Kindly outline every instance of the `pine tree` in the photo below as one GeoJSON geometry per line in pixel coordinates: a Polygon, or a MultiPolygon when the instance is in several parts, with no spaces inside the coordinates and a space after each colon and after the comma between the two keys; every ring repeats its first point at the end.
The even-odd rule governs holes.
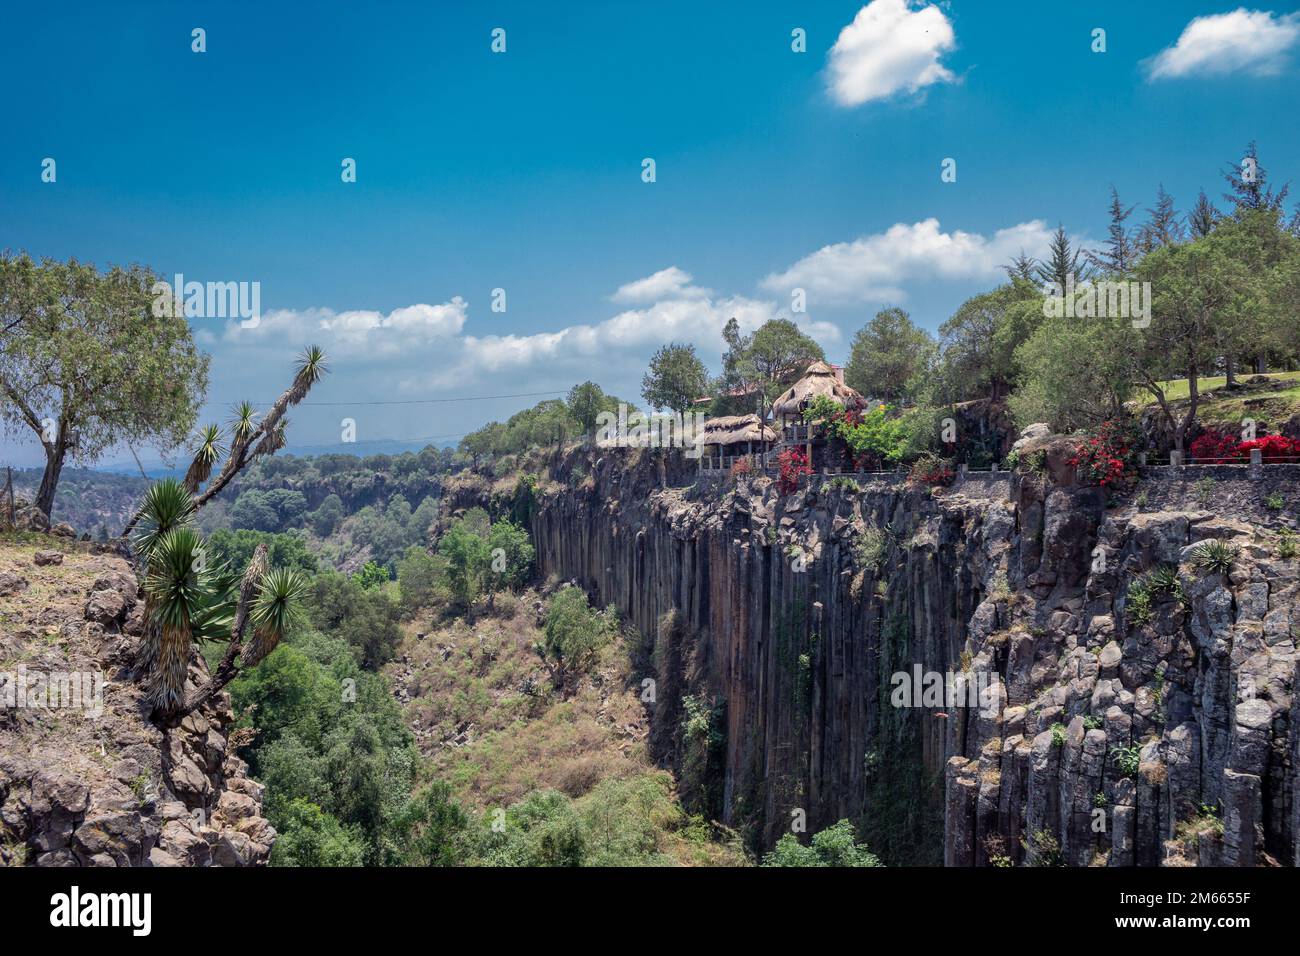
{"type": "Polygon", "coordinates": [[[1043,284],[1056,283],[1063,292],[1066,287],[1068,278],[1073,275],[1075,285],[1090,277],[1090,272],[1085,268],[1081,270],[1079,261],[1082,256],[1082,250],[1072,245],[1063,226],[1058,224],[1058,229],[1051,240],[1048,258],[1037,266],[1036,271],[1039,279],[1043,284]]]}
{"type": "Polygon", "coordinates": [[[1276,195],[1267,184],[1266,170],[1259,161],[1257,145],[1253,139],[1249,144],[1241,161],[1236,163],[1229,162],[1222,176],[1233,191],[1223,194],[1223,198],[1232,204],[1234,215],[1257,209],[1280,210],[1289,192],[1289,184],[1285,184],[1276,195]]]}
{"type": "Polygon", "coordinates": [[[1121,202],[1116,188],[1112,184],[1111,192],[1109,236],[1104,251],[1086,253],[1087,260],[1106,273],[1120,275],[1127,273],[1132,267],[1136,259],[1137,249],[1125,223],[1135,207],[1130,205],[1126,210],[1121,202]]]}
{"type": "Polygon", "coordinates": [[[1141,252],[1145,253],[1162,246],[1174,245],[1184,240],[1185,234],[1185,227],[1181,217],[1177,214],[1172,197],[1161,184],[1158,188],[1155,208],[1147,208],[1148,220],[1139,232],[1138,245],[1141,252]]]}
{"type": "Polygon", "coordinates": [[[1202,189],[1195,204],[1188,216],[1188,229],[1193,239],[1204,238],[1212,232],[1217,221],[1220,217],[1220,213],[1208,199],[1205,193],[1202,189]]]}
{"type": "Polygon", "coordinates": [[[1009,262],[1002,267],[1010,280],[1021,279],[1028,282],[1034,282],[1037,265],[1036,260],[1026,255],[1022,248],[1017,256],[1013,257],[1009,262]]]}

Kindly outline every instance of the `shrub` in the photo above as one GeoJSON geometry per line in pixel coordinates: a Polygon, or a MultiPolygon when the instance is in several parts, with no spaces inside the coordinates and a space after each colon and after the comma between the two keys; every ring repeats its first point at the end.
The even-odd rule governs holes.
{"type": "Polygon", "coordinates": [[[591,608],[584,592],[578,587],[568,586],[553,596],[548,607],[543,641],[536,648],[546,663],[557,686],[566,687],[574,677],[592,670],[601,649],[612,638],[614,617],[609,611],[598,612],[591,608]]]}
{"type": "Polygon", "coordinates": [[[871,853],[866,845],[857,843],[854,828],[848,820],[844,819],[814,835],[810,846],[803,846],[792,833],[784,834],[773,849],[763,859],[762,865],[766,867],[877,867],[881,865],[877,857],[871,853]]]}
{"type": "Polygon", "coordinates": [[[1202,509],[1208,508],[1211,502],[1214,489],[1217,483],[1213,477],[1206,477],[1197,481],[1194,486],[1194,493],[1197,500],[1202,509]]]}
{"type": "Polygon", "coordinates": [[[1270,435],[1264,437],[1242,442],[1236,448],[1237,455],[1243,459],[1248,459],[1250,451],[1256,449],[1261,451],[1262,460],[1266,462],[1293,462],[1300,461],[1300,441],[1280,435],[1270,435]]]}
{"type": "Polygon", "coordinates": [[[801,477],[811,475],[812,471],[806,454],[800,447],[784,449],[778,456],[778,472],[777,487],[779,495],[787,495],[793,493],[797,488],[801,477]]]}
{"type": "Polygon", "coordinates": [[[1191,443],[1190,452],[1192,459],[1198,461],[1231,461],[1237,458],[1236,451],[1238,440],[1236,436],[1212,430],[1206,430],[1191,443]]]}
{"type": "Polygon", "coordinates": [[[1050,729],[1052,744],[1056,747],[1062,747],[1066,741],[1066,728],[1064,724],[1057,722],[1052,725],[1050,729]]]}
{"type": "Polygon", "coordinates": [[[1285,504],[1283,496],[1278,492],[1273,492],[1264,499],[1265,506],[1271,510],[1278,511],[1282,510],[1285,504]]]}
{"type": "Polygon", "coordinates": [[[733,462],[730,471],[730,477],[734,479],[739,479],[750,475],[753,469],[749,457],[742,457],[733,462]]]}
{"type": "Polygon", "coordinates": [[[1136,455],[1134,448],[1139,436],[1136,425],[1129,419],[1112,419],[1103,423],[1094,435],[1086,436],[1067,463],[1075,468],[1080,484],[1112,487],[1136,477],[1136,455]]]}
{"type": "Polygon", "coordinates": [[[927,452],[921,455],[912,466],[908,481],[929,486],[945,486],[950,485],[954,477],[954,471],[949,461],[940,458],[935,454],[927,452]]]}
{"type": "Polygon", "coordinates": [[[1295,557],[1298,551],[1296,538],[1296,534],[1290,528],[1284,527],[1278,533],[1278,542],[1276,552],[1278,558],[1282,560],[1288,560],[1295,557]]]}
{"type": "Polygon", "coordinates": [[[878,527],[871,525],[864,529],[858,537],[854,547],[854,555],[859,565],[876,572],[883,562],[887,553],[889,541],[886,533],[878,527]]]}
{"type": "Polygon", "coordinates": [[[1137,776],[1140,763],[1140,748],[1137,744],[1127,747],[1114,747],[1111,751],[1111,755],[1117,769],[1123,777],[1132,778],[1137,776]]]}

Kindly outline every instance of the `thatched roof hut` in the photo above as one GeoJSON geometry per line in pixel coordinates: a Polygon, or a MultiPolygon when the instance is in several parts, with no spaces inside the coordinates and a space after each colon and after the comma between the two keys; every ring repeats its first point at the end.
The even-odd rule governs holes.
{"type": "Polygon", "coordinates": [[[773,401],[772,410],[774,416],[799,416],[808,402],[816,396],[824,395],[838,402],[850,410],[865,409],[869,403],[860,393],[840,381],[834,370],[824,362],[818,361],[810,365],[803,377],[773,401]]]}
{"type": "Polygon", "coordinates": [[[704,426],[702,444],[709,445],[731,445],[752,442],[758,443],[775,441],[777,436],[771,427],[762,423],[756,414],[735,416],[722,416],[706,419],[704,426]]]}

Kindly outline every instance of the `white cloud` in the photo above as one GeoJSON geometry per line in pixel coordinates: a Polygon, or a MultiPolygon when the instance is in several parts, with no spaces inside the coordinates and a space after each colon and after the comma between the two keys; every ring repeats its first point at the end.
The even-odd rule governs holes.
{"type": "Polygon", "coordinates": [[[872,100],[886,98],[902,90],[912,93],[936,82],[952,82],[955,76],[939,62],[941,55],[956,48],[955,34],[950,21],[936,5],[915,6],[908,0],[874,0],[859,10],[852,22],[842,30],[828,57],[828,82],[830,95],[840,106],[856,106],[872,100]]]}
{"type": "Polygon", "coordinates": [[[1250,11],[1240,8],[1232,12],[1194,18],[1185,28],[1174,46],[1167,48],[1146,62],[1149,80],[1168,79],[1201,74],[1225,74],[1239,71],[1259,76],[1279,74],[1288,64],[1287,52],[1300,40],[1300,14],[1277,15],[1267,11],[1250,11]]]}
{"type": "Polygon", "coordinates": [[[611,297],[612,301],[623,303],[639,303],[650,302],[669,297],[706,297],[712,294],[710,290],[692,286],[693,276],[676,266],[671,266],[649,276],[623,285],[611,297]]]}
{"type": "Polygon", "coordinates": [[[1040,256],[1046,249],[1053,232],[1039,219],[996,231],[991,237],[959,231],[943,232],[937,219],[932,218],[912,224],[897,223],[884,232],[865,236],[850,242],[828,245],[794,263],[787,270],[767,276],[760,285],[771,292],[785,293],[794,288],[806,289],[811,304],[847,304],[857,302],[899,302],[908,298],[903,285],[911,281],[1001,279],[1003,265],[1023,250],[1028,256],[1040,256]]]}
{"type": "MultiPolygon", "coordinates": [[[[258,327],[247,329],[232,321],[226,325],[225,340],[234,347],[264,347],[282,363],[286,354],[308,342],[321,343],[337,369],[346,367],[382,382],[385,389],[404,395],[417,396],[481,384],[483,392],[509,391],[521,382],[619,378],[635,382],[653,350],[668,340],[695,344],[706,361],[721,353],[721,328],[734,316],[745,333],[782,314],[777,302],[738,295],[716,296],[711,290],[693,286],[691,274],[673,266],[618,288],[611,299],[640,303],[599,322],[528,334],[466,334],[468,304],[459,296],[439,305],[416,304],[385,313],[368,310],[337,312],[330,309],[276,310],[265,312],[258,327]]],[[[839,339],[839,329],[831,323],[816,322],[801,314],[793,317],[807,333],[825,344],[839,339]]]]}

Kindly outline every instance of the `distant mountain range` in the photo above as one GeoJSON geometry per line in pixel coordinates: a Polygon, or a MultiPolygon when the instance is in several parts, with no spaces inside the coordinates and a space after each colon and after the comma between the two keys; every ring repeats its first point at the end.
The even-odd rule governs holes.
{"type": "MultiPolygon", "coordinates": [[[[277,454],[304,457],[327,455],[348,455],[360,458],[381,454],[393,455],[409,452],[418,452],[431,445],[438,448],[455,447],[455,441],[429,442],[407,442],[395,440],[375,440],[373,441],[324,445],[289,445],[277,454]]],[[[152,479],[167,477],[183,477],[189,462],[179,456],[172,467],[157,459],[141,460],[145,474],[152,479]]],[[[92,470],[106,473],[139,476],[140,468],[133,459],[97,465],[92,470]]]]}

